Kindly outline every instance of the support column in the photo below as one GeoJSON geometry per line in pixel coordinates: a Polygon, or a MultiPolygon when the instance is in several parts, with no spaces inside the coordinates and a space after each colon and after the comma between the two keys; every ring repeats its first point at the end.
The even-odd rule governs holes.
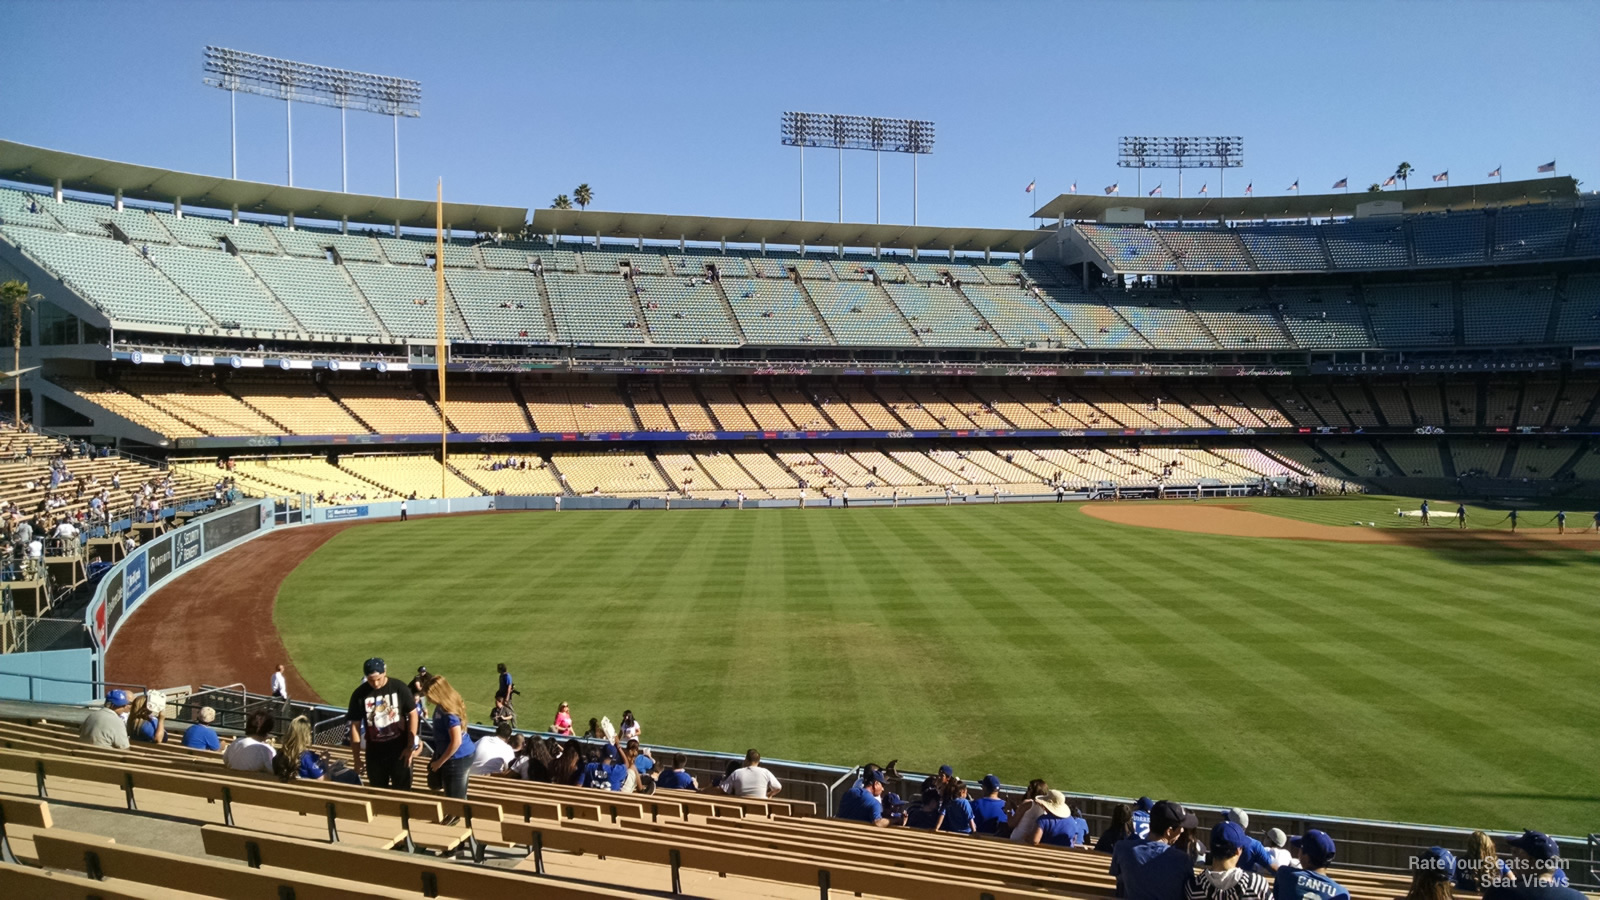
{"type": "Polygon", "coordinates": [[[117,211],[123,211],[124,207],[123,202],[123,194],[120,188],[114,192],[114,209],[117,211]]]}
{"type": "Polygon", "coordinates": [[[56,178],[53,183],[53,198],[58,203],[63,202],[63,193],[62,182],[60,178],[56,178]]]}
{"type": "Polygon", "coordinates": [[[182,196],[174,197],[173,208],[173,212],[176,217],[183,218],[182,196]]]}
{"type": "Polygon", "coordinates": [[[230,223],[234,225],[239,225],[239,213],[237,205],[233,205],[230,210],[230,223]]]}
{"type": "Polygon", "coordinates": [[[295,230],[295,212],[289,212],[286,216],[286,227],[291,231],[295,230]]]}

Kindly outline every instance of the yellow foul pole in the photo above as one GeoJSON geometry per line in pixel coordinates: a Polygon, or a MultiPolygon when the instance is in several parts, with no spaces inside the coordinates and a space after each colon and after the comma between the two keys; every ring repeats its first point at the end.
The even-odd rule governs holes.
{"type": "Polygon", "coordinates": [[[442,501],[447,497],[448,427],[446,413],[446,358],[447,354],[446,341],[445,315],[446,289],[444,275],[445,256],[444,251],[444,218],[442,202],[442,178],[437,185],[436,217],[436,246],[435,265],[437,298],[436,303],[436,363],[438,368],[441,441],[441,488],[439,496],[442,501]]]}

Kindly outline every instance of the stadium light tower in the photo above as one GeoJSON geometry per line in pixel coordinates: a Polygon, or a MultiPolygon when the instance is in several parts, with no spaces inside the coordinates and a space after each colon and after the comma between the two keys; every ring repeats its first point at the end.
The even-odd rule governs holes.
{"type": "Polygon", "coordinates": [[[241,91],[286,101],[288,184],[293,186],[292,123],[292,103],[296,101],[339,108],[341,112],[341,189],[348,191],[345,114],[352,107],[394,118],[394,152],[395,196],[399,196],[398,120],[402,117],[420,117],[421,85],[418,81],[308,64],[207,45],[204,52],[204,83],[230,92],[232,177],[237,179],[236,94],[241,91]]]}
{"type": "Polygon", "coordinates": [[[1223,175],[1226,169],[1243,166],[1243,143],[1241,137],[1193,136],[1175,137],[1125,136],[1120,139],[1118,166],[1140,170],[1136,180],[1136,190],[1142,193],[1142,168],[1178,169],[1179,175],[1179,198],[1183,196],[1183,170],[1187,168],[1219,168],[1219,197],[1223,195],[1223,175]]]}
{"type": "Polygon", "coordinates": [[[881,152],[885,150],[911,154],[913,159],[913,225],[918,221],[918,183],[917,156],[932,153],[934,141],[934,123],[930,121],[834,114],[821,114],[789,111],[781,115],[781,143],[800,149],[800,219],[804,221],[804,148],[809,147],[832,148],[838,151],[839,181],[839,221],[843,222],[843,150],[872,150],[876,157],[876,221],[881,222],[881,152]]]}

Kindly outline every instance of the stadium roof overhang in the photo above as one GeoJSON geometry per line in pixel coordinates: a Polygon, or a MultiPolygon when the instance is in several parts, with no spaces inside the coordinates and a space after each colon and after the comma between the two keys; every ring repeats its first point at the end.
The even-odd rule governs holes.
{"type": "Polygon", "coordinates": [[[1577,197],[1577,181],[1568,175],[1530,180],[1377,192],[1360,191],[1346,194],[1183,198],[1105,196],[1061,194],[1034,212],[1036,218],[1099,221],[1108,209],[1134,208],[1143,210],[1146,221],[1261,220],[1355,216],[1357,205],[1375,201],[1399,202],[1405,213],[1437,212],[1546,202],[1577,197]]]}
{"type": "MultiPolygon", "coordinates": [[[[187,206],[334,221],[348,221],[431,229],[436,226],[434,200],[411,200],[308,189],[181,172],[90,157],[0,140],[0,179],[54,187],[58,183],[64,189],[162,203],[180,201],[187,206]]],[[[445,223],[453,228],[505,232],[519,231],[528,217],[525,208],[456,203],[444,203],[445,223]]]]}
{"type": "Polygon", "coordinates": [[[887,248],[941,251],[1023,253],[1050,238],[1054,230],[969,228],[728,218],[577,210],[539,209],[533,213],[532,228],[538,234],[594,236],[605,238],[788,245],[814,247],[887,248]]]}

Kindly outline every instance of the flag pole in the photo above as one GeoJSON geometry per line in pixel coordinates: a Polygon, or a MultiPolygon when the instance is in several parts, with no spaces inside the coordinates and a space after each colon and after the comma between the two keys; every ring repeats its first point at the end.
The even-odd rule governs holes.
{"type": "Polygon", "coordinates": [[[447,490],[448,428],[446,412],[447,405],[446,384],[446,335],[444,307],[445,303],[444,254],[444,217],[442,203],[442,177],[437,183],[436,212],[436,248],[435,263],[436,285],[436,362],[438,370],[441,441],[440,470],[441,483],[440,500],[445,500],[448,496],[447,490]]]}

